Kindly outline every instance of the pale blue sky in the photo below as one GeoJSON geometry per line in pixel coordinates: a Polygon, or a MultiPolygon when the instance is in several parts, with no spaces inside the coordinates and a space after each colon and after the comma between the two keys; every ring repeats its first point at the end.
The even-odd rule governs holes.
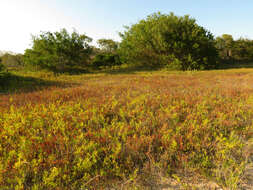
{"type": "Polygon", "coordinates": [[[0,36],[0,50],[7,50],[22,53],[25,49],[30,47],[31,39],[31,34],[37,34],[41,31],[54,31],[62,28],[66,28],[70,31],[74,28],[80,33],[85,33],[96,41],[98,38],[112,38],[119,41],[118,32],[123,31],[123,25],[129,25],[137,22],[148,15],[158,11],[165,13],[173,12],[177,15],[183,15],[188,14],[195,18],[199,24],[203,26],[212,32],[216,36],[226,33],[231,34],[236,38],[245,37],[253,39],[253,0],[0,0],[0,19],[1,23],[0,36]]]}

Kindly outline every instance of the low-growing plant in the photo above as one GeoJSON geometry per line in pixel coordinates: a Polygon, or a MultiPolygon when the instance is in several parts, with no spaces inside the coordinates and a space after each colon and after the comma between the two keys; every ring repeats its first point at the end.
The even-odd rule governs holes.
{"type": "MultiPolygon", "coordinates": [[[[143,189],[159,187],[161,176],[182,178],[185,173],[190,172],[209,178],[215,179],[220,185],[232,189],[237,189],[244,171],[245,161],[243,154],[244,142],[252,137],[252,101],[251,74],[232,72],[219,73],[209,72],[193,72],[183,75],[175,72],[170,74],[162,73],[144,73],[137,75],[105,75],[59,76],[57,80],[68,81],[77,81],[82,85],[69,88],[53,88],[35,92],[0,96],[0,189],[94,189],[117,188],[143,189]],[[243,81],[245,86],[237,86],[243,81]]],[[[189,185],[183,181],[178,182],[188,187],[189,185]]]]}

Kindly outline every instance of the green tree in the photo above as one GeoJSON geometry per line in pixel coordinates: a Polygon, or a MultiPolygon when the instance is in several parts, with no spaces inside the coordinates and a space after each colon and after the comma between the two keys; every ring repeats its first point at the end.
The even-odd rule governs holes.
{"type": "Polygon", "coordinates": [[[116,52],[118,48],[119,44],[119,43],[111,39],[99,39],[97,42],[102,51],[111,52],[116,52]]]}
{"type": "Polygon", "coordinates": [[[112,66],[121,65],[121,62],[117,51],[119,46],[119,43],[111,39],[99,39],[97,42],[100,48],[100,50],[95,56],[92,62],[93,66],[97,67],[104,66],[112,66]]]}
{"type": "Polygon", "coordinates": [[[217,37],[216,40],[216,46],[219,51],[219,54],[222,59],[230,59],[232,58],[232,54],[234,45],[234,40],[232,36],[232,35],[227,34],[223,34],[221,37],[217,37]]]}
{"type": "Polygon", "coordinates": [[[6,53],[6,55],[5,53],[2,57],[2,63],[7,67],[17,67],[24,66],[23,57],[23,55],[21,54],[17,54],[15,55],[6,53]]]}
{"type": "Polygon", "coordinates": [[[114,53],[100,53],[98,54],[97,54],[94,58],[92,63],[94,67],[107,66],[115,66],[120,65],[122,64],[118,55],[114,53]]]}
{"type": "Polygon", "coordinates": [[[29,64],[36,65],[40,66],[40,67],[49,69],[55,72],[62,71],[67,67],[72,67],[78,65],[83,65],[87,63],[89,58],[92,51],[92,47],[88,44],[93,40],[87,36],[83,34],[79,34],[75,31],[70,34],[66,29],[62,29],[61,31],[52,33],[50,32],[43,32],[38,36],[32,36],[33,44],[32,49],[28,49],[25,51],[24,58],[25,64],[29,64]]]}
{"type": "Polygon", "coordinates": [[[119,49],[120,56],[123,62],[130,64],[159,65],[163,65],[181,70],[204,69],[214,68],[217,63],[217,51],[215,47],[215,41],[213,35],[205,29],[196,23],[195,19],[189,17],[188,15],[181,17],[175,16],[172,12],[168,15],[159,13],[155,13],[140,21],[140,22],[129,27],[125,27],[126,30],[122,33],[120,33],[122,40],[119,49]]]}
{"type": "Polygon", "coordinates": [[[0,56],[0,71],[3,71],[4,69],[4,65],[2,63],[2,58],[0,56]]]}
{"type": "Polygon", "coordinates": [[[219,55],[221,59],[225,60],[238,62],[239,61],[247,62],[248,61],[252,61],[253,59],[253,41],[248,39],[242,38],[237,39],[239,40],[234,40],[232,36],[232,35],[227,34],[223,34],[222,36],[216,38],[216,46],[219,52],[219,55]]]}
{"type": "Polygon", "coordinates": [[[233,58],[238,61],[252,61],[253,59],[253,42],[252,40],[240,38],[234,42],[233,51],[233,58]]]}

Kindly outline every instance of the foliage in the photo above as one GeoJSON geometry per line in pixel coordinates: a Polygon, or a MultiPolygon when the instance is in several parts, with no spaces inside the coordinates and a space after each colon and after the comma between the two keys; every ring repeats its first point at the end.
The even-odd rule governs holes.
{"type": "Polygon", "coordinates": [[[62,87],[69,86],[72,84],[68,84],[65,82],[58,82],[54,80],[56,78],[50,78],[53,73],[49,73],[35,72],[32,77],[30,74],[26,74],[17,72],[10,71],[8,72],[4,72],[0,73],[0,94],[3,93],[10,93],[31,92],[44,89],[46,88],[47,89],[51,87],[57,87],[55,86],[62,87]],[[48,76],[44,79],[41,79],[41,76],[48,76]]]}
{"type": "Polygon", "coordinates": [[[162,65],[181,70],[209,69],[216,67],[217,53],[215,46],[213,35],[205,29],[197,24],[195,20],[186,15],[187,16],[180,17],[176,16],[172,13],[168,15],[159,13],[156,13],[149,16],[144,20],[142,20],[138,23],[126,28],[126,31],[120,34],[122,41],[120,45],[120,52],[123,62],[127,62],[129,64],[141,63],[145,65],[162,65]]]}
{"type": "MultiPolygon", "coordinates": [[[[213,177],[222,185],[232,189],[237,187],[244,169],[243,165],[244,161],[242,151],[245,141],[252,137],[252,119],[253,115],[252,80],[251,71],[202,72],[187,72],[187,74],[175,73],[170,74],[162,73],[144,73],[137,75],[86,75],[72,76],[62,75],[57,78],[58,82],[69,81],[81,84],[66,89],[57,87],[36,92],[5,95],[0,95],[0,189],[104,189],[108,188],[120,189],[128,183],[137,185],[150,179],[145,176],[149,174],[154,174],[153,167],[165,176],[174,176],[190,171],[194,173],[213,177]]],[[[148,189],[147,185],[139,189],[148,189]]]]}
{"type": "Polygon", "coordinates": [[[102,51],[107,52],[115,53],[117,51],[119,44],[119,43],[111,39],[99,39],[97,42],[100,47],[102,50],[102,51]]]}
{"type": "Polygon", "coordinates": [[[2,63],[7,67],[13,67],[13,68],[15,67],[16,68],[25,66],[24,65],[23,56],[22,54],[18,54],[14,55],[10,54],[6,53],[8,54],[4,54],[2,57],[2,63]]]}
{"type": "Polygon", "coordinates": [[[253,40],[246,39],[242,38],[237,39],[239,40],[234,40],[232,36],[228,34],[224,34],[220,37],[217,37],[216,40],[216,46],[219,52],[219,55],[221,59],[230,61],[239,62],[248,62],[253,60],[253,40]]]}
{"type": "Polygon", "coordinates": [[[5,68],[3,64],[2,63],[2,59],[0,56],[0,91],[1,93],[1,89],[6,83],[5,77],[6,73],[4,72],[3,72],[5,68]]]}
{"type": "Polygon", "coordinates": [[[5,77],[6,73],[4,72],[3,72],[5,68],[3,64],[2,63],[2,59],[0,56],[0,91],[1,93],[1,89],[6,83],[5,77]]]}
{"type": "Polygon", "coordinates": [[[216,40],[216,46],[219,51],[219,56],[223,59],[230,59],[232,55],[232,51],[234,44],[234,40],[232,36],[232,35],[227,34],[223,34],[221,37],[217,37],[216,40]]]}
{"type": "Polygon", "coordinates": [[[233,53],[233,57],[235,60],[244,61],[252,61],[253,59],[253,40],[246,39],[240,38],[234,42],[233,53]]]}
{"type": "Polygon", "coordinates": [[[111,67],[114,66],[121,65],[120,57],[119,56],[117,52],[119,44],[119,43],[111,39],[99,39],[97,42],[100,48],[101,49],[98,49],[92,60],[92,66],[96,67],[94,68],[99,68],[102,66],[107,66],[111,67]]]}
{"type": "Polygon", "coordinates": [[[94,58],[92,62],[92,65],[98,68],[98,67],[103,66],[112,66],[121,65],[120,59],[118,55],[114,53],[100,53],[98,54],[94,57],[94,58]]]}
{"type": "Polygon", "coordinates": [[[27,49],[25,52],[24,59],[26,64],[38,65],[38,66],[49,69],[55,72],[62,71],[68,67],[72,67],[76,65],[82,65],[86,64],[89,57],[92,49],[89,44],[91,42],[91,38],[83,34],[79,34],[75,31],[70,34],[64,29],[60,30],[62,31],[52,33],[50,32],[43,32],[38,36],[33,36],[33,44],[32,49],[27,49]]]}
{"type": "Polygon", "coordinates": [[[2,63],[2,58],[0,56],[0,72],[4,70],[4,65],[2,63]]]}

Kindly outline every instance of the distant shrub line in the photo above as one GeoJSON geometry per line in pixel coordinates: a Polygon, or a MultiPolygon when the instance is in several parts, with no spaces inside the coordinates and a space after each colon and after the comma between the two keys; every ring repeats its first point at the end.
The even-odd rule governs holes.
{"type": "Polygon", "coordinates": [[[54,72],[64,72],[72,68],[82,68],[91,67],[97,69],[104,67],[109,67],[118,66],[123,64],[132,66],[135,65],[141,65],[145,67],[162,67],[175,70],[201,70],[218,68],[221,63],[245,62],[249,62],[253,60],[253,41],[248,39],[242,39],[234,40],[231,35],[225,34],[215,39],[212,33],[196,23],[196,20],[187,15],[183,16],[177,16],[172,13],[168,14],[162,14],[159,12],[150,15],[137,23],[130,26],[125,27],[125,31],[119,34],[121,38],[121,42],[117,42],[111,39],[101,39],[97,41],[98,47],[91,45],[92,39],[84,34],[80,34],[76,31],[70,33],[65,29],[55,32],[42,32],[38,35],[32,36],[32,48],[25,51],[24,55],[19,54],[15,55],[5,54],[2,58],[2,65],[0,62],[0,71],[4,69],[3,65],[10,68],[17,68],[24,67],[29,68],[33,67],[50,70],[54,72]]]}

